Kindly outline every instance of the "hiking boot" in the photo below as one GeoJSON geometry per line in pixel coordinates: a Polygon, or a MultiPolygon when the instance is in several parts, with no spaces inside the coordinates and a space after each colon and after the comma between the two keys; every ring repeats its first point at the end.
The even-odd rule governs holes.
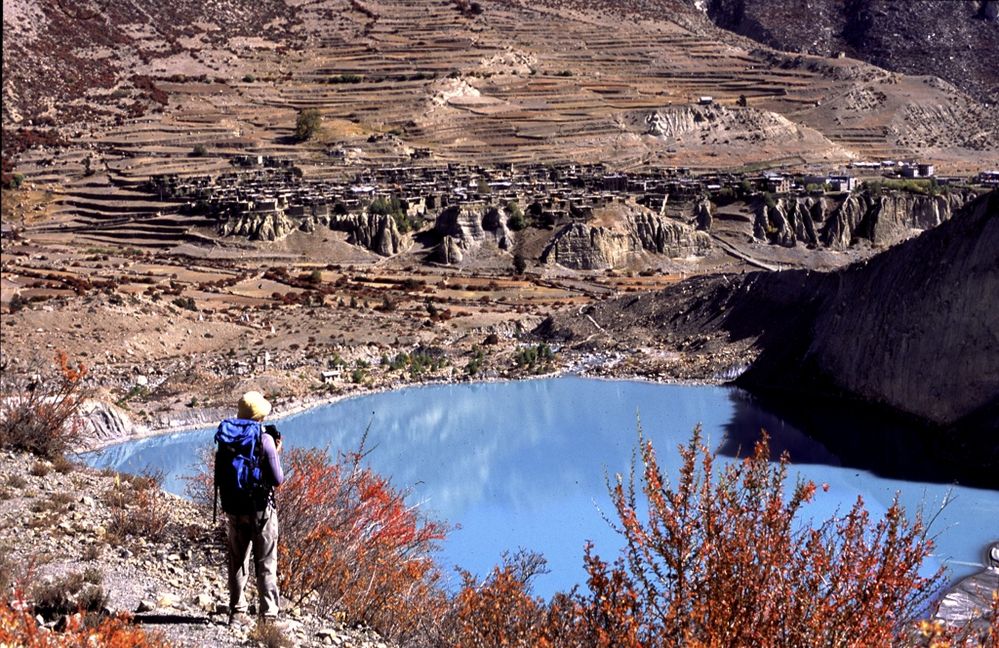
{"type": "Polygon", "coordinates": [[[253,624],[252,618],[244,612],[235,612],[230,614],[228,621],[228,625],[231,626],[247,627],[253,624]]]}

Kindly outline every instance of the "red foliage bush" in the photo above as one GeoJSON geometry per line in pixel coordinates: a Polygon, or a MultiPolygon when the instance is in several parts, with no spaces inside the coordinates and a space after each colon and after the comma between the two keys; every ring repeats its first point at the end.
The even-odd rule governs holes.
{"type": "Polygon", "coordinates": [[[844,517],[834,517],[813,528],[800,518],[802,506],[815,496],[815,484],[800,481],[785,498],[788,462],[769,463],[766,437],[757,445],[752,456],[718,471],[697,430],[688,446],[680,448],[682,464],[674,487],[661,470],[651,443],[640,441],[641,474],[618,479],[610,487],[618,522],[616,528],[626,540],[621,559],[611,566],[587,549],[585,561],[589,593],[557,594],[547,606],[528,595],[524,581],[508,568],[498,568],[484,586],[476,587],[467,578],[444,628],[445,644],[464,646],[629,647],[650,646],[890,646],[912,639],[918,617],[925,613],[927,600],[939,585],[940,572],[928,579],[918,576],[919,566],[932,547],[921,521],[909,524],[896,501],[880,521],[872,522],[859,500],[844,517]]]}
{"type": "Polygon", "coordinates": [[[65,352],[57,352],[54,366],[31,375],[14,374],[4,367],[0,379],[0,447],[26,451],[48,459],[59,458],[74,445],[81,432],[81,422],[76,414],[84,397],[82,384],[88,370],[82,363],[72,364],[65,352]]]}
{"type": "MultiPolygon", "coordinates": [[[[813,528],[798,517],[803,505],[814,498],[816,484],[799,481],[785,499],[788,458],[770,465],[767,438],[760,440],[751,456],[718,470],[697,429],[688,446],[679,448],[682,464],[674,487],[660,469],[652,443],[641,441],[641,506],[634,471],[627,482],[619,476],[610,490],[619,522],[617,528],[627,543],[622,555],[627,569],[614,568],[610,579],[619,581],[611,590],[638,594],[634,609],[624,605],[612,618],[612,628],[633,620],[638,624],[638,640],[644,645],[658,645],[664,637],[680,638],[684,646],[775,645],[800,646],[835,645],[877,646],[895,643],[925,611],[927,600],[940,585],[941,571],[926,579],[917,574],[920,564],[933,548],[919,515],[910,525],[896,499],[880,521],[872,522],[860,498],[843,517],[833,517],[813,528]],[[639,513],[647,503],[648,512],[643,521],[639,513]]],[[[590,559],[587,566],[592,579],[606,572],[603,563],[590,559]]]]}
{"type": "Polygon", "coordinates": [[[169,644],[160,637],[148,635],[142,629],[131,626],[126,616],[105,617],[90,625],[82,614],[71,615],[64,631],[56,632],[40,627],[31,606],[16,594],[13,601],[0,600],[0,646],[22,646],[26,648],[80,648],[94,646],[105,648],[168,648],[169,644]]]}
{"type": "Polygon", "coordinates": [[[292,450],[285,456],[290,477],[278,492],[281,532],[279,576],[283,593],[294,602],[310,601],[321,613],[340,612],[348,623],[363,623],[396,640],[425,634],[446,600],[439,583],[440,575],[431,555],[438,541],[443,539],[447,531],[441,524],[423,519],[417,508],[405,504],[404,493],[395,490],[389,482],[361,464],[362,452],[342,454],[333,460],[322,450],[292,450]]]}
{"type": "Polygon", "coordinates": [[[544,569],[544,561],[539,554],[520,552],[512,556],[505,556],[502,566],[494,567],[489,577],[481,584],[477,583],[473,574],[461,570],[462,587],[450,603],[447,614],[441,619],[435,644],[465,648],[492,646],[536,646],[540,644],[545,624],[546,605],[543,600],[530,594],[530,580],[544,569]]]}

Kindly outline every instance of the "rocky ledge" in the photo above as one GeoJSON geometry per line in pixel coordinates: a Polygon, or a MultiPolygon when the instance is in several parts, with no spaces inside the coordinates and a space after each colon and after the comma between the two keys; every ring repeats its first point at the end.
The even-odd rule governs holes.
{"type": "MultiPolygon", "coordinates": [[[[26,584],[29,593],[38,585],[85,572],[91,582],[97,581],[107,596],[106,611],[134,614],[134,621],[162,634],[173,646],[247,646],[251,629],[227,626],[227,595],[222,528],[213,528],[211,513],[202,511],[188,501],[162,491],[143,480],[61,462],[53,464],[23,453],[1,452],[0,457],[0,580],[26,584]]],[[[387,648],[388,644],[371,631],[344,628],[332,619],[317,618],[304,608],[286,609],[284,636],[295,646],[353,646],[371,648],[387,648]]],[[[65,618],[44,619],[48,628],[64,627],[65,618]]],[[[251,579],[247,594],[251,602],[255,596],[251,579]]]]}

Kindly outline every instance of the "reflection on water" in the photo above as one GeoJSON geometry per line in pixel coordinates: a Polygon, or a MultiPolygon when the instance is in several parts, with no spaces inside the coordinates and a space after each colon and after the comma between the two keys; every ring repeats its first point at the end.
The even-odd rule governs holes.
{"type": "MultiPolygon", "coordinates": [[[[836,455],[731,388],[563,378],[521,382],[429,386],[355,398],[277,421],[288,447],[328,447],[332,451],[356,448],[368,426],[369,463],[398,486],[411,488],[411,496],[435,516],[459,525],[443,548],[442,562],[485,574],[505,551],[521,547],[544,553],[553,572],[535,582],[538,594],[546,595],[581,581],[583,544],[591,539],[606,558],[614,554],[619,541],[599,514],[610,509],[603,475],[627,472],[636,438],[636,415],[655,445],[666,471],[677,467],[676,444],[686,442],[694,425],[701,423],[710,446],[729,456],[752,447],[762,427],[770,431],[776,451],[787,450],[804,476],[830,485],[830,494],[822,494],[811,512],[817,516],[848,507],[861,494],[874,515],[881,513],[899,488],[908,508],[925,500],[927,507],[937,507],[949,488],[879,478],[861,470],[840,468],[836,455]]],[[[167,489],[183,493],[183,474],[190,474],[202,448],[211,444],[212,430],[152,438],[116,446],[90,457],[92,464],[136,472],[148,466],[165,471],[167,489]]],[[[985,521],[999,519],[999,493],[955,488],[956,500],[939,519],[941,556],[978,561],[978,549],[999,533],[985,521]]]]}

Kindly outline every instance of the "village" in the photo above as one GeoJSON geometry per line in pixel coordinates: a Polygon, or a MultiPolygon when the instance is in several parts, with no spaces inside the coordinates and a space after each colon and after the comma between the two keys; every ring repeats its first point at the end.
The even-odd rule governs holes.
{"type": "Polygon", "coordinates": [[[974,177],[936,176],[933,164],[902,161],[858,162],[829,173],[784,173],[773,171],[758,173],[693,173],[687,168],[652,169],[643,173],[612,172],[603,164],[524,165],[500,164],[492,167],[451,164],[438,167],[426,165],[388,166],[353,172],[352,177],[340,181],[306,179],[291,161],[272,157],[239,155],[232,158],[233,171],[203,176],[156,175],[144,187],[161,200],[178,203],[180,211],[224,220],[241,215],[281,213],[296,221],[367,210],[375,199],[394,200],[392,210],[409,218],[431,218],[450,205],[476,206],[517,203],[537,222],[551,224],[574,220],[586,221],[597,208],[630,199],[662,215],[684,218],[692,212],[692,204],[704,198],[744,198],[757,193],[780,195],[818,195],[847,193],[857,190],[863,182],[890,182],[889,186],[931,193],[953,186],[991,188],[999,185],[999,171],[985,171],[974,177]],[[923,183],[906,185],[900,180],[917,180],[923,183]]]}

